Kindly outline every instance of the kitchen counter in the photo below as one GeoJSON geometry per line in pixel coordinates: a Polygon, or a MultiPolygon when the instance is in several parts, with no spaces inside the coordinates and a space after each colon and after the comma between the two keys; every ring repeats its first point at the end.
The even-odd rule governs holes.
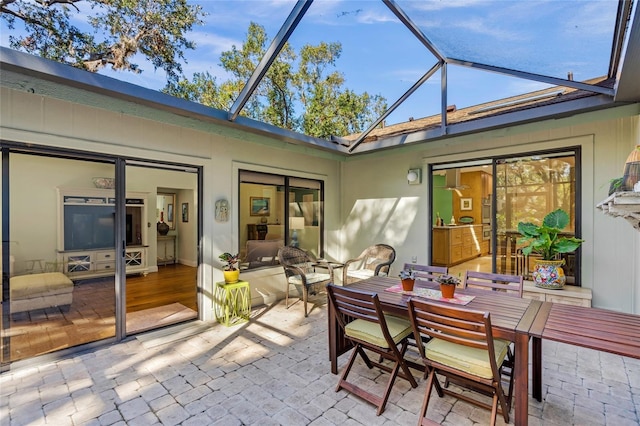
{"type": "Polygon", "coordinates": [[[432,265],[445,266],[449,267],[469,260],[488,252],[488,241],[483,241],[482,232],[483,224],[471,224],[467,225],[456,225],[434,226],[432,233],[432,265]]]}

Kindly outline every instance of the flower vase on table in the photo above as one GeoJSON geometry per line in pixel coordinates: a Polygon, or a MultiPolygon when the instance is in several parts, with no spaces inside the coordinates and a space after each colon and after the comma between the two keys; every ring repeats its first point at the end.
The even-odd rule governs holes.
{"type": "Polygon", "coordinates": [[[447,274],[443,274],[434,279],[440,284],[440,288],[442,297],[450,299],[454,297],[456,286],[460,283],[460,279],[454,276],[447,274]]]}
{"type": "Polygon", "coordinates": [[[402,286],[403,291],[413,291],[415,280],[410,278],[406,278],[401,280],[402,286]]]}
{"type": "Polygon", "coordinates": [[[413,291],[414,286],[415,282],[415,272],[411,269],[404,269],[399,273],[399,277],[401,278],[402,287],[403,291],[413,291]]]}
{"type": "Polygon", "coordinates": [[[160,235],[164,236],[168,234],[170,228],[168,224],[164,221],[164,212],[160,212],[160,220],[157,224],[157,231],[160,235]]]}
{"type": "Polygon", "coordinates": [[[452,299],[450,298],[455,298],[454,297],[456,286],[457,285],[453,284],[440,283],[440,286],[442,297],[452,299]]]}

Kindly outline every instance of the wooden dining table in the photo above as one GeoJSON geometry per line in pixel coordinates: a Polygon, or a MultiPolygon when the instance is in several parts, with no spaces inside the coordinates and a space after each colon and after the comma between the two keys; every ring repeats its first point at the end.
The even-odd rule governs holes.
{"type": "Polygon", "coordinates": [[[534,397],[538,398],[542,391],[542,340],[545,339],[633,358],[640,359],[640,315],[620,312],[605,309],[544,302],[540,308],[537,316],[529,331],[532,341],[532,392],[534,397]]]}
{"type": "MultiPolygon", "coordinates": [[[[465,307],[469,309],[489,312],[491,316],[492,330],[494,337],[511,341],[515,343],[514,390],[515,417],[514,421],[516,425],[526,425],[528,420],[529,344],[530,330],[543,303],[536,300],[515,297],[488,290],[478,289],[464,289],[458,288],[455,293],[475,296],[465,307]]],[[[376,276],[349,285],[350,288],[377,293],[382,306],[385,312],[401,316],[408,317],[408,300],[412,297],[420,297],[411,294],[386,291],[400,282],[399,278],[383,277],[376,276]]],[[[331,304],[329,302],[328,325],[329,354],[332,374],[338,374],[338,357],[350,349],[350,342],[345,338],[336,320],[331,304]]],[[[415,288],[436,288],[435,283],[416,280],[415,288]]],[[[431,302],[446,304],[450,302],[430,299],[431,302]]]]}

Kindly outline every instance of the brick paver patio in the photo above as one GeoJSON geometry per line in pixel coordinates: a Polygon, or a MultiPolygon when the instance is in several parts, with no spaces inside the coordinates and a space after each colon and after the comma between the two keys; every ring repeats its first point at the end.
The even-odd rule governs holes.
{"type": "MultiPolygon", "coordinates": [[[[424,381],[420,377],[418,389],[411,389],[406,381],[398,379],[384,413],[377,418],[374,407],[343,391],[335,393],[337,377],[329,372],[326,329],[326,306],[316,306],[305,319],[299,303],[287,310],[282,302],[253,310],[250,323],[227,328],[216,323],[196,322],[138,336],[121,343],[98,348],[57,360],[13,369],[0,375],[0,421],[2,425],[247,425],[412,425],[417,423],[417,415],[424,392],[424,381]]],[[[529,425],[640,425],[640,360],[544,341],[543,402],[529,400],[529,425]]],[[[489,412],[449,397],[433,397],[428,416],[436,422],[447,425],[488,425],[489,412]]],[[[388,376],[359,366],[363,385],[383,387],[388,376]]],[[[339,359],[344,364],[347,354],[339,359]]],[[[498,415],[498,424],[505,423],[498,415]]]]}

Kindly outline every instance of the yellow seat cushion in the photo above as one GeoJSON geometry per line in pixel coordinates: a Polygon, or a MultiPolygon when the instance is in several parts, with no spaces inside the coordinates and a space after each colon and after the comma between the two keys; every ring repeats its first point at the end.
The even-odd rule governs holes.
{"type": "MultiPolygon", "coordinates": [[[[457,344],[433,337],[425,346],[425,356],[431,360],[468,373],[484,378],[492,378],[493,376],[489,362],[488,351],[457,344]]],[[[494,343],[496,358],[496,363],[499,367],[507,354],[509,342],[501,339],[494,339],[494,343]]]]}
{"type": "MultiPolygon", "coordinates": [[[[379,324],[360,319],[356,319],[345,326],[345,335],[371,343],[379,347],[386,348],[390,348],[383,335],[382,330],[379,324]]],[[[410,322],[405,319],[390,315],[384,315],[389,333],[396,344],[400,342],[412,333],[412,327],[410,322]]]]}

